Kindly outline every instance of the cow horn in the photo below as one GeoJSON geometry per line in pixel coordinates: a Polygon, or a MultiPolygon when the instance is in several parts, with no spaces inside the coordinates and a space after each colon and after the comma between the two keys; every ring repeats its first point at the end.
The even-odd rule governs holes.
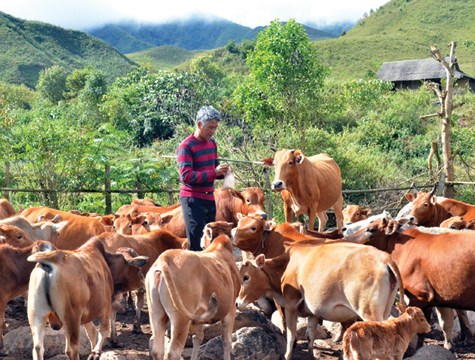
{"type": "Polygon", "coordinates": [[[430,193],[430,197],[433,197],[431,196],[435,195],[436,190],[437,188],[437,184],[434,184],[433,188],[430,193]]]}
{"type": "Polygon", "coordinates": [[[277,151],[274,147],[270,147],[270,150],[275,153],[277,151]]]}

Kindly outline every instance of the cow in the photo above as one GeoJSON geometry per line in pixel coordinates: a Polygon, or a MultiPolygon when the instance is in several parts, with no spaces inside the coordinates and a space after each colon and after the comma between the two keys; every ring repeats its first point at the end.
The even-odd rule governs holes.
{"type": "Polygon", "coordinates": [[[104,343],[110,331],[111,305],[111,300],[114,294],[114,284],[110,269],[105,258],[105,251],[103,243],[94,238],[75,250],[56,250],[30,255],[27,260],[38,264],[32,271],[28,288],[29,296],[27,311],[33,339],[33,349],[32,354],[34,360],[42,360],[44,355],[44,347],[43,343],[45,332],[46,317],[53,312],[61,322],[64,328],[66,336],[66,343],[65,354],[72,360],[79,360],[78,344],[81,324],[85,328],[91,344],[91,352],[89,359],[98,360],[104,343]],[[93,321],[98,319],[100,326],[99,337],[93,321]]]}
{"type": "MultiPolygon", "coordinates": [[[[364,227],[376,220],[382,218],[387,218],[387,219],[391,218],[391,217],[390,213],[385,210],[382,213],[370,216],[367,219],[361,220],[357,222],[349,224],[345,224],[345,225],[342,230],[343,235],[348,235],[352,234],[356,232],[363,227],[364,227]]],[[[400,219],[406,219],[406,217],[402,218],[400,219]]]]}
{"type": "Polygon", "coordinates": [[[375,358],[401,360],[413,336],[418,333],[426,333],[430,332],[431,328],[420,308],[410,306],[397,318],[386,320],[381,322],[371,321],[358,322],[349,327],[346,331],[343,338],[343,356],[344,360],[370,360],[375,358]]]}
{"type": "Polygon", "coordinates": [[[233,223],[224,221],[217,221],[206,224],[203,231],[203,235],[201,239],[201,246],[203,249],[207,248],[216,237],[222,234],[224,234],[230,237],[233,236],[231,232],[233,227],[233,223]]]}
{"type": "Polygon", "coordinates": [[[151,205],[128,204],[122,206],[116,211],[115,215],[118,216],[130,214],[137,214],[145,212],[154,212],[160,214],[162,214],[173,210],[180,206],[180,202],[166,207],[151,205]]]}
{"type": "Polygon", "coordinates": [[[223,344],[223,359],[231,360],[231,338],[236,312],[235,301],[240,289],[240,276],[232,252],[232,244],[230,238],[224,234],[220,234],[203,252],[195,252],[188,250],[167,250],[158,258],[146,276],[146,288],[152,334],[150,341],[150,357],[156,360],[164,358],[165,349],[164,344],[164,337],[167,323],[169,319],[171,339],[166,359],[173,360],[179,360],[189,333],[194,333],[193,344],[192,360],[197,360],[200,345],[204,336],[202,325],[221,321],[223,332],[222,336],[223,344]]]}
{"type": "Polygon", "coordinates": [[[25,247],[31,245],[33,242],[24,231],[19,228],[15,226],[9,225],[5,225],[1,224],[0,227],[0,244],[8,244],[12,246],[19,247],[25,247]]]}
{"type": "Polygon", "coordinates": [[[343,222],[345,225],[348,224],[355,223],[359,221],[364,220],[368,218],[368,215],[372,213],[371,209],[365,208],[367,209],[362,209],[360,205],[347,205],[343,210],[343,222]]]}
{"type": "Polygon", "coordinates": [[[67,221],[59,235],[53,242],[57,248],[64,250],[73,250],[78,248],[85,243],[91,238],[109,230],[105,227],[109,224],[110,219],[107,215],[103,218],[88,217],[72,214],[68,212],[41,206],[43,207],[35,207],[24,210],[21,215],[32,223],[36,222],[43,219],[50,220],[55,220],[59,218],[62,222],[67,221]]]}
{"type": "MultiPolygon", "coordinates": [[[[475,231],[449,231],[441,232],[437,229],[432,231],[428,228],[412,228],[400,232],[399,226],[392,221],[383,218],[375,221],[354,234],[346,236],[348,240],[365,243],[390,253],[400,269],[404,284],[406,293],[410,301],[410,305],[420,307],[429,319],[432,307],[475,310],[475,269],[472,265],[475,261],[475,231]],[[440,269],[450,269],[450,271],[444,271],[440,269]]],[[[447,321],[443,326],[444,338],[444,348],[452,349],[452,338],[453,316],[451,321],[447,321]]]]}
{"type": "Polygon", "coordinates": [[[14,216],[6,219],[0,220],[0,225],[8,225],[17,227],[25,233],[27,237],[33,241],[38,240],[46,240],[55,243],[59,237],[62,230],[68,222],[64,221],[57,223],[50,221],[42,221],[37,223],[31,224],[28,220],[21,216],[14,216]]]}
{"type": "Polygon", "coordinates": [[[285,356],[287,360],[291,358],[292,350],[296,337],[297,316],[309,316],[309,349],[312,353],[316,324],[322,319],[342,323],[346,326],[357,319],[380,321],[386,319],[389,315],[398,290],[403,296],[403,287],[401,277],[395,263],[386,252],[345,241],[329,241],[313,239],[293,242],[283,255],[266,260],[264,255],[260,255],[255,259],[260,270],[250,262],[246,262],[240,269],[242,285],[237,304],[241,308],[260,297],[270,293],[279,304],[285,307],[285,318],[287,338],[287,346],[285,356]],[[261,275],[254,276],[259,270],[261,275]]]}
{"type": "Polygon", "coordinates": [[[153,206],[160,207],[161,205],[157,203],[153,200],[149,198],[145,198],[141,199],[137,198],[131,201],[131,205],[151,206],[153,206]]]}
{"type": "MultiPolygon", "coordinates": [[[[114,252],[123,247],[132,248],[137,254],[147,256],[150,260],[142,268],[142,273],[145,275],[160,254],[169,249],[184,249],[188,248],[188,242],[186,238],[179,238],[166,230],[159,229],[142,235],[123,235],[116,233],[103,233],[97,236],[97,239],[101,240],[109,252],[114,252]]],[[[133,326],[135,334],[141,332],[140,324],[141,310],[144,305],[144,286],[137,291],[136,306],[136,314],[133,326]]]]}
{"type": "MultiPolygon", "coordinates": [[[[317,216],[319,220],[319,231],[324,231],[328,218],[325,212],[330,208],[334,207],[337,223],[337,228],[341,230],[343,223],[342,206],[343,202],[342,197],[342,182],[340,169],[334,160],[326,154],[320,154],[309,157],[304,156],[302,152],[298,150],[289,150],[285,149],[276,152],[274,158],[268,158],[263,160],[264,165],[275,166],[275,179],[272,184],[272,189],[276,191],[288,190],[290,198],[290,207],[297,217],[302,214],[306,214],[309,218],[308,227],[313,230],[317,216]]],[[[286,222],[292,222],[292,218],[288,216],[289,211],[286,211],[286,222]]]]}
{"type": "Polygon", "coordinates": [[[50,242],[38,240],[28,246],[20,248],[6,244],[0,245],[0,283],[2,284],[0,287],[0,354],[7,355],[2,353],[3,343],[3,332],[5,320],[5,312],[7,305],[14,297],[22,295],[27,291],[30,274],[35,265],[27,262],[27,258],[35,252],[52,250],[54,248],[50,242]]]}
{"type": "Polygon", "coordinates": [[[457,230],[467,229],[468,230],[475,230],[475,220],[466,221],[462,216],[454,216],[452,217],[447,219],[443,221],[440,225],[441,228],[447,228],[457,230]]]}
{"type": "Polygon", "coordinates": [[[13,216],[16,215],[16,212],[13,207],[11,203],[6,199],[0,199],[0,220],[8,218],[13,216]]]}

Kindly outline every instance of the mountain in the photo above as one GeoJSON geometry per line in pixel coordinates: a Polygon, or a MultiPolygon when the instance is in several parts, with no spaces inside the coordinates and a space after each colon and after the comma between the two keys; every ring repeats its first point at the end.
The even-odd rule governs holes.
{"type": "Polygon", "coordinates": [[[204,52],[200,50],[194,50],[192,51],[177,47],[168,45],[164,45],[158,47],[148,48],[138,52],[127,54],[127,57],[133,61],[149,69],[153,72],[157,72],[159,70],[163,70],[172,69],[185,62],[204,52]]]}
{"type": "MultiPolygon", "coordinates": [[[[189,50],[202,50],[219,48],[225,45],[231,40],[237,43],[247,39],[256,39],[258,34],[264,27],[251,28],[237,24],[227,20],[216,18],[211,20],[195,17],[190,19],[160,24],[144,24],[133,22],[124,22],[105,25],[86,30],[90,34],[101,39],[125,54],[137,52],[149,48],[165,45],[169,45],[189,50]]],[[[305,28],[312,41],[323,39],[333,38],[334,35],[305,26],[305,28]]]]}
{"type": "Polygon", "coordinates": [[[452,41],[457,41],[456,54],[461,70],[470,75],[475,76],[475,23],[471,14],[475,14],[475,1],[453,0],[392,0],[375,11],[371,11],[368,16],[360,19],[356,25],[344,35],[336,39],[324,40],[315,43],[323,62],[329,65],[332,69],[332,78],[339,80],[353,79],[376,73],[384,62],[427,58],[431,57],[429,50],[432,44],[437,44],[442,54],[448,54],[449,50],[448,44],[452,41]]]}
{"type": "Polygon", "coordinates": [[[38,22],[21,20],[0,11],[0,72],[0,81],[19,84],[25,84],[30,87],[35,87],[40,71],[55,65],[59,65],[69,70],[91,66],[100,70],[111,80],[130,71],[136,64],[109,45],[91,35],[78,31],[68,30],[48,24],[38,22]]]}

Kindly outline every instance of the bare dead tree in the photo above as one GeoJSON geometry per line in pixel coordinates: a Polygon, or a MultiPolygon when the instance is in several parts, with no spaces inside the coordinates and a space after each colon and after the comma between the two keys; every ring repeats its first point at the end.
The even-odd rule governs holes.
{"type": "MultiPolygon", "coordinates": [[[[440,104],[440,111],[434,114],[424,115],[419,118],[424,119],[434,117],[439,117],[441,121],[441,140],[445,180],[449,182],[455,180],[453,160],[453,157],[451,153],[451,120],[453,109],[462,104],[453,105],[453,98],[455,78],[454,72],[456,63],[455,53],[456,42],[452,42],[449,44],[450,48],[450,53],[448,61],[440,54],[439,49],[434,45],[431,46],[430,51],[435,60],[437,60],[444,67],[446,74],[446,84],[445,89],[442,90],[439,84],[432,82],[427,82],[426,84],[427,88],[431,89],[438,96],[440,104]]],[[[450,197],[454,195],[452,186],[445,189],[445,196],[450,197]]]]}

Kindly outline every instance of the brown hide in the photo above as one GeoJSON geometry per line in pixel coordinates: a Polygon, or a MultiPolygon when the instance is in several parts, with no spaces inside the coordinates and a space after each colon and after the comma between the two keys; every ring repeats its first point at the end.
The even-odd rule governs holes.
{"type": "Polygon", "coordinates": [[[440,201],[440,203],[445,210],[452,216],[463,216],[464,221],[470,221],[475,220],[475,205],[468,204],[454,199],[447,198],[440,201]]]}
{"type": "Polygon", "coordinates": [[[33,242],[25,232],[16,226],[0,224],[0,244],[8,244],[12,246],[19,247],[25,247],[31,245],[33,242]]]}
{"type": "Polygon", "coordinates": [[[418,192],[416,197],[412,197],[412,207],[410,215],[415,217],[417,224],[421,226],[431,227],[438,226],[445,220],[451,216],[440,203],[437,202],[437,197],[431,193],[425,192],[418,192]]]}
{"type": "Polygon", "coordinates": [[[360,207],[362,206],[356,205],[347,205],[343,210],[343,223],[345,224],[358,222],[358,221],[367,219],[367,215],[371,214],[371,210],[369,209],[364,209],[360,207]]]}
{"type": "Polygon", "coordinates": [[[6,199],[0,199],[0,221],[1,219],[5,219],[7,218],[15,215],[16,213],[11,203],[6,199]]]}
{"type": "Polygon", "coordinates": [[[67,222],[63,222],[55,223],[51,221],[42,221],[37,223],[31,224],[28,220],[21,216],[15,216],[0,220],[0,225],[8,225],[17,227],[25,233],[27,237],[33,241],[38,240],[45,240],[50,241],[54,243],[59,237],[60,233],[64,227],[67,222]]]}
{"type": "Polygon", "coordinates": [[[61,231],[58,237],[53,242],[58,249],[71,250],[76,249],[85,243],[91,238],[104,232],[107,230],[103,222],[102,218],[87,217],[73,214],[67,212],[46,207],[37,207],[24,210],[21,215],[25,217],[29,222],[34,223],[44,217],[44,219],[50,220],[59,218],[59,221],[68,221],[61,231]]]}
{"type": "Polygon", "coordinates": [[[407,293],[410,299],[410,304],[424,308],[430,306],[450,307],[471,310],[475,310],[475,266],[475,231],[450,232],[435,234],[424,232],[416,228],[406,230],[401,233],[394,231],[394,224],[390,221],[383,219],[379,219],[352,235],[347,236],[347,239],[371,245],[379,249],[389,252],[399,267],[407,293]],[[445,272],[441,269],[451,269],[445,272]]]}

